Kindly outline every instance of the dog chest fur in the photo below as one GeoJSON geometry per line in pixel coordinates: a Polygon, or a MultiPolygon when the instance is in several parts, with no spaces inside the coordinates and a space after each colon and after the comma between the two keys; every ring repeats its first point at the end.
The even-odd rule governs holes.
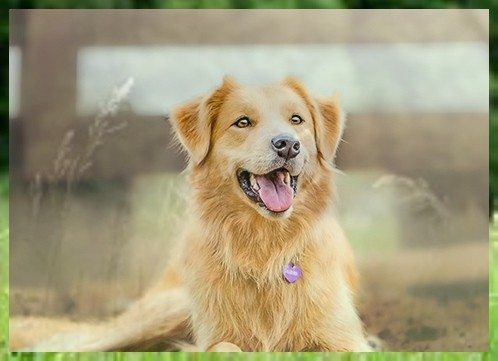
{"type": "MultiPolygon", "coordinates": [[[[252,252],[251,258],[248,254],[224,255],[216,241],[220,228],[210,237],[206,231],[212,227],[202,227],[206,232],[192,233],[189,241],[190,247],[184,249],[187,255],[184,280],[194,302],[193,322],[198,344],[202,348],[207,348],[211,345],[223,341],[233,342],[244,350],[259,351],[322,350],[331,350],[336,338],[340,340],[337,344],[342,350],[344,344],[354,345],[355,339],[343,331],[343,322],[359,325],[351,300],[350,290],[342,277],[342,260],[336,256],[341,240],[334,231],[336,224],[325,217],[321,222],[329,223],[327,227],[320,224],[286,242],[281,248],[274,243],[272,253],[252,252]],[[283,265],[290,259],[289,250],[301,249],[300,264],[304,274],[296,283],[290,284],[284,280],[281,272],[283,265]],[[331,231],[323,233],[324,228],[331,231]]],[[[233,238],[231,242],[237,242],[239,238],[233,238]]]]}

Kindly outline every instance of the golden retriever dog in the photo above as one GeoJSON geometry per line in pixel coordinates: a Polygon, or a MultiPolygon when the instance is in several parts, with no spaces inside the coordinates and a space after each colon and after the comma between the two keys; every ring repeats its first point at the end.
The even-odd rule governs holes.
{"type": "Polygon", "coordinates": [[[172,109],[171,119],[177,138],[190,157],[187,172],[191,190],[189,217],[177,249],[161,282],[119,317],[100,324],[81,324],[32,318],[11,320],[10,348],[37,351],[58,351],[167,350],[173,347],[202,351],[371,351],[355,306],[358,277],[351,249],[341,228],[334,217],[333,162],[344,125],[344,116],[335,97],[321,99],[313,98],[298,80],[288,78],[278,83],[260,87],[242,85],[232,78],[225,78],[222,85],[213,92],[172,109]]]}

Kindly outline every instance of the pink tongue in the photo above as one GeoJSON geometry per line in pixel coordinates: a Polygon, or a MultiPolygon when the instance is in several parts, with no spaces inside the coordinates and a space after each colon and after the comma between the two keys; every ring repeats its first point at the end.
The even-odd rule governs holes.
{"type": "Polygon", "coordinates": [[[294,195],[294,192],[290,185],[286,184],[284,181],[284,173],[279,171],[269,179],[268,177],[256,175],[257,182],[261,188],[258,193],[261,199],[269,210],[276,212],[283,212],[291,207],[294,195]]]}

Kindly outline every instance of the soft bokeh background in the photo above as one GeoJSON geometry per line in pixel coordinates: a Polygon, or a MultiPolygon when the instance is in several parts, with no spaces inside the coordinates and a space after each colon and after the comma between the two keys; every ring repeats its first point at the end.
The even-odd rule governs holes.
{"type": "Polygon", "coordinates": [[[185,159],[171,147],[170,126],[161,116],[174,104],[206,92],[220,83],[223,75],[230,74],[247,83],[258,84],[277,80],[290,73],[300,78],[316,95],[339,94],[348,115],[348,126],[336,160],[344,175],[338,176],[338,213],[358,256],[362,277],[361,313],[369,331],[382,337],[392,350],[486,351],[488,340],[488,32],[488,11],[454,9],[443,11],[343,11],[218,11],[118,11],[22,10],[10,12],[9,81],[10,173],[10,315],[68,316],[73,319],[102,318],[121,312],[160,275],[184,211],[185,183],[180,173],[185,159]]]}

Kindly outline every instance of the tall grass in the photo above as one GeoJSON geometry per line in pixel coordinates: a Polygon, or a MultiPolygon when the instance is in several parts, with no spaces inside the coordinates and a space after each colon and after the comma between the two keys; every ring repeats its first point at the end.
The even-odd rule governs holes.
{"type": "MultiPolygon", "coordinates": [[[[42,208],[44,214],[51,214],[53,225],[47,238],[51,240],[48,251],[39,250],[35,239],[23,239],[38,255],[40,260],[47,269],[46,292],[44,296],[46,305],[49,295],[49,290],[55,286],[58,280],[56,276],[59,272],[58,267],[62,246],[67,237],[60,226],[66,223],[66,217],[72,205],[73,197],[73,192],[78,184],[93,165],[93,159],[96,153],[105,143],[108,138],[113,134],[127,126],[126,122],[120,122],[116,115],[120,107],[128,96],[135,81],[130,77],[119,85],[114,87],[108,98],[103,104],[100,110],[87,129],[88,134],[87,141],[83,150],[77,153],[75,149],[75,138],[78,134],[73,130],[68,130],[59,144],[51,170],[45,174],[37,173],[31,183],[29,189],[32,206],[32,220],[36,229],[42,221],[40,217],[42,208]],[[60,191],[60,186],[64,187],[64,191],[60,191]]],[[[34,231],[32,237],[39,237],[34,231]]]]}

